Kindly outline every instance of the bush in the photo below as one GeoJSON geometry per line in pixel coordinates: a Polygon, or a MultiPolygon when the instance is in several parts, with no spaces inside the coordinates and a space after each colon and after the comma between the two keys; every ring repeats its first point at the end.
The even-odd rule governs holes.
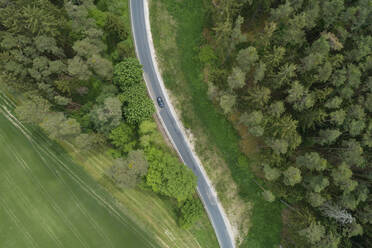
{"type": "Polygon", "coordinates": [[[199,199],[197,198],[191,198],[193,199],[186,200],[180,209],[179,224],[182,228],[186,229],[191,227],[202,215],[203,211],[203,207],[199,199]]]}
{"type": "Polygon", "coordinates": [[[125,118],[129,124],[138,124],[146,120],[150,120],[155,110],[152,100],[148,97],[147,92],[145,85],[141,83],[128,88],[124,93],[120,95],[120,99],[123,103],[123,110],[125,118]]]}
{"type": "Polygon", "coordinates": [[[112,130],[109,136],[111,143],[123,153],[127,153],[132,150],[133,150],[136,145],[136,138],[134,130],[132,127],[124,123],[121,123],[118,127],[112,130]]]}
{"type": "Polygon", "coordinates": [[[143,150],[134,150],[129,152],[128,157],[125,159],[120,158],[115,160],[114,166],[111,167],[107,173],[109,177],[113,180],[115,184],[121,188],[133,188],[142,181],[144,176],[146,173],[148,168],[148,164],[145,158],[143,150]]]}
{"type": "Polygon", "coordinates": [[[142,66],[136,58],[128,58],[125,60],[115,65],[114,72],[114,82],[121,90],[121,91],[125,92],[127,88],[141,82],[142,80],[142,66]]]}
{"type": "Polygon", "coordinates": [[[95,19],[96,23],[98,27],[102,28],[104,27],[106,23],[107,15],[105,12],[98,10],[100,9],[95,8],[91,8],[89,11],[89,15],[94,19],[95,19]]]}
{"type": "Polygon", "coordinates": [[[114,14],[110,13],[108,15],[107,13],[106,21],[104,27],[105,32],[107,33],[107,37],[106,37],[108,45],[111,47],[115,47],[115,45],[119,42],[127,39],[128,35],[128,30],[126,30],[126,26],[123,20],[118,16],[114,14]]]}
{"type": "Polygon", "coordinates": [[[151,148],[146,151],[146,158],[149,163],[149,167],[148,172],[146,178],[146,184],[151,187],[153,191],[176,199],[180,202],[184,201],[190,197],[191,197],[196,187],[196,177],[190,169],[183,164],[179,162],[178,158],[174,156],[169,153],[156,148],[151,148]]]}

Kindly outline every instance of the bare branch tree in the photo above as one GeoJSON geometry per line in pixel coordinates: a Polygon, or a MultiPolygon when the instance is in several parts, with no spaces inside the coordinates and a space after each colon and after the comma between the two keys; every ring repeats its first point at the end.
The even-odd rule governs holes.
{"type": "Polygon", "coordinates": [[[329,203],[330,202],[323,204],[320,208],[324,216],[335,219],[338,222],[344,225],[353,223],[355,220],[353,216],[344,209],[335,204],[329,203]]]}

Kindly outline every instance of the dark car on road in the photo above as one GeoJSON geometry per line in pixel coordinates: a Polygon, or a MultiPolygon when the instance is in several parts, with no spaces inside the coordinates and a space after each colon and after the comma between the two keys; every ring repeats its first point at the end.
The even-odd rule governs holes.
{"type": "Polygon", "coordinates": [[[162,98],[163,97],[158,96],[160,97],[157,97],[157,101],[160,108],[162,108],[166,105],[164,105],[164,102],[162,98]]]}

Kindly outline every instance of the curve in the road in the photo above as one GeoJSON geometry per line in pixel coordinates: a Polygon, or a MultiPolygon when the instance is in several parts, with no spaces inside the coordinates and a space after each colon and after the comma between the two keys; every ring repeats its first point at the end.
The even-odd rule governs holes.
{"type": "Polygon", "coordinates": [[[234,236],[232,232],[231,226],[212,186],[200,162],[190,147],[191,147],[177,119],[174,109],[171,104],[156,64],[155,57],[150,28],[148,4],[147,0],[130,0],[130,4],[132,29],[137,55],[143,67],[145,80],[151,97],[156,102],[156,97],[160,96],[165,100],[165,104],[164,108],[158,109],[157,113],[169,137],[182,160],[188,167],[192,169],[198,179],[197,190],[213,226],[221,248],[235,248],[234,236]]]}

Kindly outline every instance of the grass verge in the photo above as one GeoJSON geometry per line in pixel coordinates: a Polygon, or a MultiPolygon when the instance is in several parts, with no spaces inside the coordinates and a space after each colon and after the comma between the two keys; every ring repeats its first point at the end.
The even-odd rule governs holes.
{"type": "Polygon", "coordinates": [[[281,228],[281,205],[277,202],[271,204],[264,201],[261,196],[261,190],[252,180],[260,180],[253,176],[252,169],[256,160],[253,154],[243,158],[239,145],[241,141],[236,131],[232,125],[207,97],[207,86],[203,78],[203,69],[197,58],[199,48],[203,39],[203,31],[206,20],[206,1],[194,0],[152,0],[150,12],[153,38],[160,66],[165,83],[171,94],[171,98],[181,116],[184,126],[198,139],[193,139],[198,154],[207,172],[215,186],[221,201],[226,210],[238,236],[240,247],[274,247],[279,245],[281,228]]]}

